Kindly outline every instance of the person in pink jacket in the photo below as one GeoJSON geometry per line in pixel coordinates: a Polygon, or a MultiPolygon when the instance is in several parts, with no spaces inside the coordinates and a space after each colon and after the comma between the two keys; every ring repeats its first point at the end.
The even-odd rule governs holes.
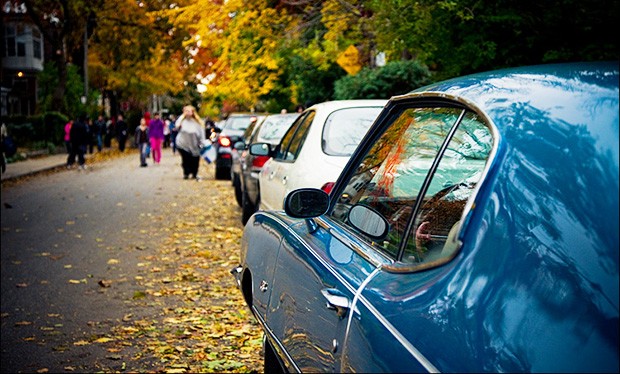
{"type": "Polygon", "coordinates": [[[71,153],[71,149],[70,132],[73,122],[72,118],[66,124],[64,128],[64,141],[67,153],[69,154],[71,153]]]}
{"type": "Polygon", "coordinates": [[[164,129],[165,125],[160,117],[160,113],[157,112],[153,113],[153,118],[148,126],[149,130],[149,138],[151,147],[151,151],[153,156],[153,161],[157,164],[159,164],[161,160],[162,150],[162,145],[165,137],[164,134],[164,129]]]}

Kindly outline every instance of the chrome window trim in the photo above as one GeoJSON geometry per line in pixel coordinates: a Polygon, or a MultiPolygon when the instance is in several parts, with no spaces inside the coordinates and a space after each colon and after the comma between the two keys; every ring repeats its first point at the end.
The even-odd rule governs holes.
{"type": "MultiPolygon", "coordinates": [[[[480,182],[476,184],[471,195],[466,203],[458,225],[457,238],[457,249],[451,256],[431,262],[420,264],[414,264],[397,261],[393,257],[389,257],[378,249],[371,249],[376,253],[368,254],[362,247],[355,245],[351,245],[351,248],[361,256],[377,266],[382,266],[382,269],[391,273],[410,273],[422,271],[443,265],[451,261],[460,254],[463,243],[459,238],[475,207],[474,203],[478,195],[481,188],[488,176],[490,170],[497,160],[499,145],[502,141],[500,134],[495,124],[486,113],[482,110],[472,101],[459,96],[442,92],[429,91],[427,92],[413,93],[392,97],[391,102],[396,103],[408,100],[414,100],[418,103],[423,103],[426,101],[431,101],[438,98],[452,104],[456,107],[461,107],[480,116],[489,130],[494,140],[493,144],[481,175],[480,182]],[[383,258],[390,258],[384,265],[377,258],[376,254],[381,254],[383,258]]],[[[333,220],[339,227],[344,228],[350,234],[361,239],[365,242],[369,242],[368,238],[363,238],[355,233],[350,228],[345,225],[333,220]]],[[[349,239],[344,242],[350,243],[349,239]]],[[[329,231],[334,234],[333,230],[329,231]]]]}
{"type": "MultiPolygon", "coordinates": [[[[376,319],[380,323],[389,331],[396,340],[398,340],[405,349],[429,372],[434,373],[439,373],[439,371],[420,351],[416,349],[412,343],[406,338],[382,315],[376,309],[362,294],[363,291],[371,280],[381,272],[382,268],[378,266],[360,286],[352,302],[352,308],[356,308],[358,301],[362,303],[376,319]]],[[[346,350],[352,320],[354,317],[354,313],[349,313],[345,335],[344,346],[346,350]]]]}

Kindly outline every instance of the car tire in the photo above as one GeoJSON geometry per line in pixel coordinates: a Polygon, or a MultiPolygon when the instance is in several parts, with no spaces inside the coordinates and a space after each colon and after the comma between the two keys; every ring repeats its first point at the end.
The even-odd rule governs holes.
{"type": "Polygon", "coordinates": [[[223,180],[230,179],[230,171],[226,168],[218,168],[216,165],[215,172],[215,178],[218,180],[223,180]]]}
{"type": "Polygon", "coordinates": [[[263,347],[264,369],[264,373],[283,373],[285,372],[282,367],[278,358],[276,355],[274,350],[266,336],[264,334],[263,339],[263,347]]]}
{"type": "Polygon", "coordinates": [[[244,189],[242,197],[242,214],[241,221],[242,219],[242,224],[245,225],[250,218],[256,211],[257,210],[255,205],[251,203],[248,196],[246,191],[244,189]]]}
{"type": "Polygon", "coordinates": [[[233,183],[235,194],[235,198],[237,203],[241,208],[242,206],[242,195],[241,184],[238,178],[239,177],[233,177],[233,183]]]}

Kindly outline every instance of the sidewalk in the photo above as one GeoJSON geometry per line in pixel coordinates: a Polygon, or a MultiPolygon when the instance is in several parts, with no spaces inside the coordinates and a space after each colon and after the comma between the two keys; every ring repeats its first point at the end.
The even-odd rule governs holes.
{"type": "Polygon", "coordinates": [[[1,181],[3,181],[37,173],[66,165],[67,158],[67,154],[58,154],[54,155],[48,155],[34,158],[30,158],[25,160],[7,164],[5,172],[1,174],[1,181]]]}

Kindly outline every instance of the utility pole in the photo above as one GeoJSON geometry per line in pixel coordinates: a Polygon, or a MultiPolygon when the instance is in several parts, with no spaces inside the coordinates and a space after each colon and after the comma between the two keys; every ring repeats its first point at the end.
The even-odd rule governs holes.
{"type": "Polygon", "coordinates": [[[82,104],[86,104],[88,97],[88,89],[89,91],[88,84],[88,21],[85,26],[84,33],[84,61],[83,65],[84,79],[84,94],[82,98],[82,104]]]}

